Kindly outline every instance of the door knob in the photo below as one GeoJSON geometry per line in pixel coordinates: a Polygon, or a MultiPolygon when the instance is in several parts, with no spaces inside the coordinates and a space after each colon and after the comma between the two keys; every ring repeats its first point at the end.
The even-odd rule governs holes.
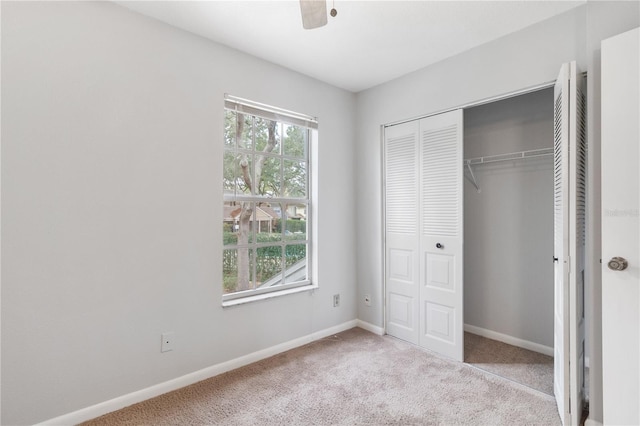
{"type": "Polygon", "coordinates": [[[628,264],[627,260],[621,257],[613,257],[608,263],[608,268],[615,271],[621,271],[625,270],[628,266],[628,264]]]}
{"type": "Polygon", "coordinates": [[[436,246],[438,249],[443,249],[444,247],[441,243],[437,243],[436,246]]]}

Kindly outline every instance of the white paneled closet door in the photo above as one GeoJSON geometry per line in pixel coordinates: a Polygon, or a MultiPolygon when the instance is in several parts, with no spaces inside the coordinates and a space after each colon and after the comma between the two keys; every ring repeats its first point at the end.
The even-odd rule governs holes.
{"type": "Polygon", "coordinates": [[[463,325],[463,219],[463,111],[458,110],[385,128],[385,231],[386,329],[387,333],[460,361],[464,359],[463,325]]]}
{"type": "Polygon", "coordinates": [[[584,342],[585,338],[584,293],[585,231],[586,195],[586,116],[582,77],[574,62],[562,65],[554,90],[554,314],[554,392],[563,425],[577,424],[581,421],[584,383],[584,342]]]}
{"type": "Polygon", "coordinates": [[[420,265],[421,277],[420,300],[420,345],[426,348],[459,361],[464,360],[463,327],[463,194],[463,110],[456,110],[451,112],[430,117],[420,120],[420,265]]]}
{"type": "Polygon", "coordinates": [[[418,219],[418,186],[419,182],[418,169],[418,139],[419,125],[418,121],[414,121],[385,128],[384,162],[385,166],[385,250],[386,310],[386,333],[415,344],[419,343],[419,312],[418,308],[419,298],[419,242],[417,238],[419,226],[418,219]]]}
{"type": "Polygon", "coordinates": [[[640,200],[640,171],[637,166],[640,159],[640,127],[638,121],[640,114],[640,27],[602,41],[602,185],[601,189],[602,203],[602,367],[603,424],[608,425],[640,425],[640,200]]]}

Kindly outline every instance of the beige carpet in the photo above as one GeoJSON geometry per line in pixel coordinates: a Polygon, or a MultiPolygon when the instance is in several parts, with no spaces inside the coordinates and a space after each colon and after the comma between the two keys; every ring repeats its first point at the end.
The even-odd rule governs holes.
{"type": "Polygon", "coordinates": [[[553,357],[528,350],[469,333],[465,333],[465,362],[482,369],[517,382],[550,395],[553,395],[553,357]]]}
{"type": "Polygon", "coordinates": [[[468,365],[443,359],[405,342],[386,336],[378,336],[356,328],[339,334],[152,399],[90,421],[85,425],[453,425],[464,424],[487,425],[560,425],[554,398],[484,372],[468,365]]]}

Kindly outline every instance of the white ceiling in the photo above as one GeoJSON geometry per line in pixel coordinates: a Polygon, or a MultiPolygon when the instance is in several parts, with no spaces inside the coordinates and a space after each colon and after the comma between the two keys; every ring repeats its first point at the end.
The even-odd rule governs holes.
{"type": "Polygon", "coordinates": [[[311,30],[303,30],[298,0],[275,1],[271,0],[250,1],[235,0],[225,1],[116,1],[125,7],[217,42],[353,92],[364,90],[465,51],[581,5],[587,1],[477,1],[373,1],[327,0],[328,11],[333,5],[339,13],[324,27],[311,30]]]}

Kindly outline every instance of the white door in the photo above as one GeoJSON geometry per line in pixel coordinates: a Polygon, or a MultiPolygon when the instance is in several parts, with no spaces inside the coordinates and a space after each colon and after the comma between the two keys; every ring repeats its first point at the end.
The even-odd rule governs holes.
{"type": "Polygon", "coordinates": [[[638,121],[640,114],[640,58],[640,29],[635,29],[602,42],[602,84],[601,88],[602,114],[601,152],[602,170],[601,192],[602,212],[602,308],[603,420],[606,425],[640,424],[640,227],[639,223],[640,199],[640,131],[638,121]],[[625,258],[629,265],[623,270],[615,270],[615,263],[609,267],[609,262],[616,257],[625,258]]]}
{"type": "Polygon", "coordinates": [[[430,117],[420,120],[420,193],[421,209],[420,224],[420,345],[426,348],[459,361],[464,360],[463,323],[463,140],[463,110],[456,110],[451,112],[430,117]]]}
{"type": "Polygon", "coordinates": [[[418,120],[402,124],[385,128],[384,160],[385,168],[384,186],[385,204],[385,268],[386,290],[386,333],[415,344],[419,344],[419,286],[418,217],[419,213],[418,192],[418,120]]]}
{"type": "Polygon", "coordinates": [[[581,421],[584,383],[584,274],[586,191],[586,174],[585,101],[582,89],[583,82],[574,62],[562,65],[554,90],[554,275],[554,391],[560,416],[564,425],[577,424],[581,421]]]}
{"type": "Polygon", "coordinates": [[[463,360],[464,351],[463,332],[463,232],[462,228],[463,196],[463,144],[462,109],[385,128],[384,168],[385,172],[385,264],[386,296],[386,330],[388,334],[419,345],[459,361],[463,360]]]}

